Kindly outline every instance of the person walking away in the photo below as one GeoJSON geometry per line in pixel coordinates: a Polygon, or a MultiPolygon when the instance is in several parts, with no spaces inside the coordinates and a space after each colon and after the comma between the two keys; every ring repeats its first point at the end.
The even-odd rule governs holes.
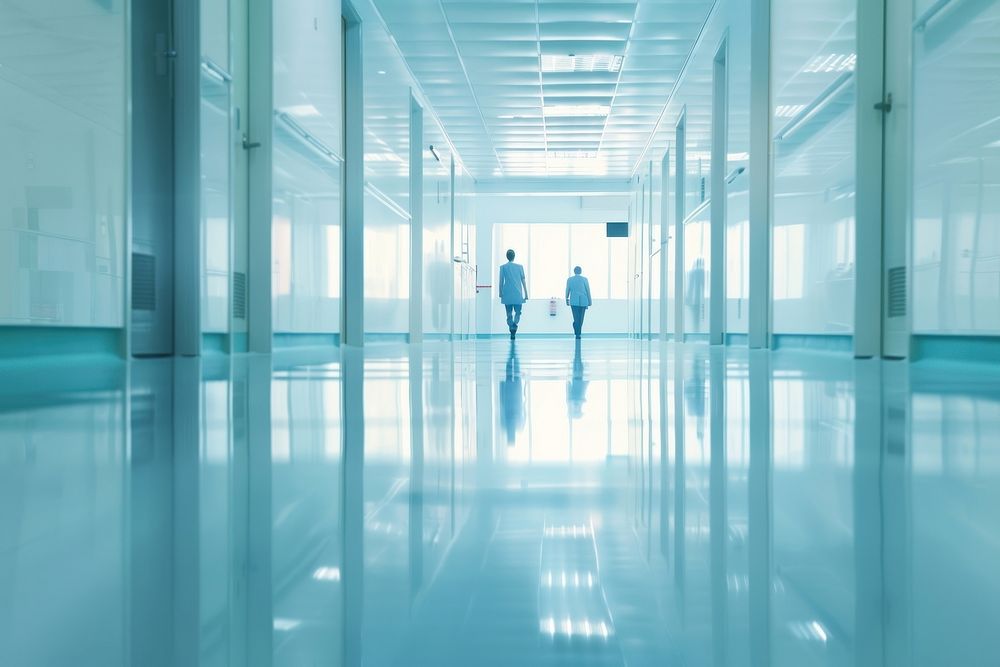
{"type": "Polygon", "coordinates": [[[515,340],[515,336],[517,331],[521,315],[523,303],[528,300],[528,295],[524,267],[514,262],[515,254],[514,249],[508,249],[506,253],[507,263],[500,267],[498,292],[501,302],[505,306],[508,326],[511,340],[515,340]]]}
{"type": "Polygon", "coordinates": [[[581,339],[584,320],[586,311],[592,304],[591,292],[588,279],[582,275],[582,269],[577,265],[574,269],[574,275],[568,278],[566,286],[566,304],[572,308],[573,318],[573,327],[576,339],[581,339]]]}

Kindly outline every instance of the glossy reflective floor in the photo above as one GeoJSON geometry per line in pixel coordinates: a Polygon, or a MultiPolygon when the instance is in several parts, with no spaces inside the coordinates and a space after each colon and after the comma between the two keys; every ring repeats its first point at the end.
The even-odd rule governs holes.
{"type": "Polygon", "coordinates": [[[602,340],[528,340],[393,347],[328,353],[290,352],[263,357],[137,361],[128,365],[16,366],[4,369],[0,393],[0,659],[2,665],[900,665],[997,665],[995,638],[1000,596],[1000,374],[982,369],[872,361],[790,352],[764,353],[602,340]]]}

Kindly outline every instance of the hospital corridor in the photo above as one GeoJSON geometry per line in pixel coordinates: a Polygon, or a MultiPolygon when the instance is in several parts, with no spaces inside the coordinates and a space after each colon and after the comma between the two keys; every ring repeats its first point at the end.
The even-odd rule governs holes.
{"type": "Polygon", "coordinates": [[[1000,0],[0,0],[0,546],[0,665],[14,667],[771,667],[997,667],[1000,563],[1000,0]]]}

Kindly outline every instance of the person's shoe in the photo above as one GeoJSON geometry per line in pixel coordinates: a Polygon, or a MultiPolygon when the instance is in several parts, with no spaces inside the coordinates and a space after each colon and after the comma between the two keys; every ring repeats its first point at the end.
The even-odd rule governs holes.
{"type": "Polygon", "coordinates": [[[514,341],[515,339],[515,332],[513,331],[511,331],[510,336],[510,340],[514,341]]]}
{"type": "Polygon", "coordinates": [[[580,340],[582,335],[578,334],[574,337],[578,340],[580,340]]]}

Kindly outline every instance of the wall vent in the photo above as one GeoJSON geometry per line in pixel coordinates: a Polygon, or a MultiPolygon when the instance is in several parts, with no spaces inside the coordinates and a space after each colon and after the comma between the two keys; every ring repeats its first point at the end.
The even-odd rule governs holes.
{"type": "Polygon", "coordinates": [[[156,309],[156,292],[155,275],[156,259],[154,255],[141,253],[132,253],[132,310],[147,311],[152,311],[156,309]]]}
{"type": "Polygon", "coordinates": [[[246,273],[242,272],[234,272],[233,277],[233,317],[239,319],[246,319],[246,300],[247,294],[246,273]]]}
{"type": "Polygon", "coordinates": [[[906,266],[902,267],[893,267],[888,270],[888,316],[891,318],[907,316],[907,283],[906,266]]]}

